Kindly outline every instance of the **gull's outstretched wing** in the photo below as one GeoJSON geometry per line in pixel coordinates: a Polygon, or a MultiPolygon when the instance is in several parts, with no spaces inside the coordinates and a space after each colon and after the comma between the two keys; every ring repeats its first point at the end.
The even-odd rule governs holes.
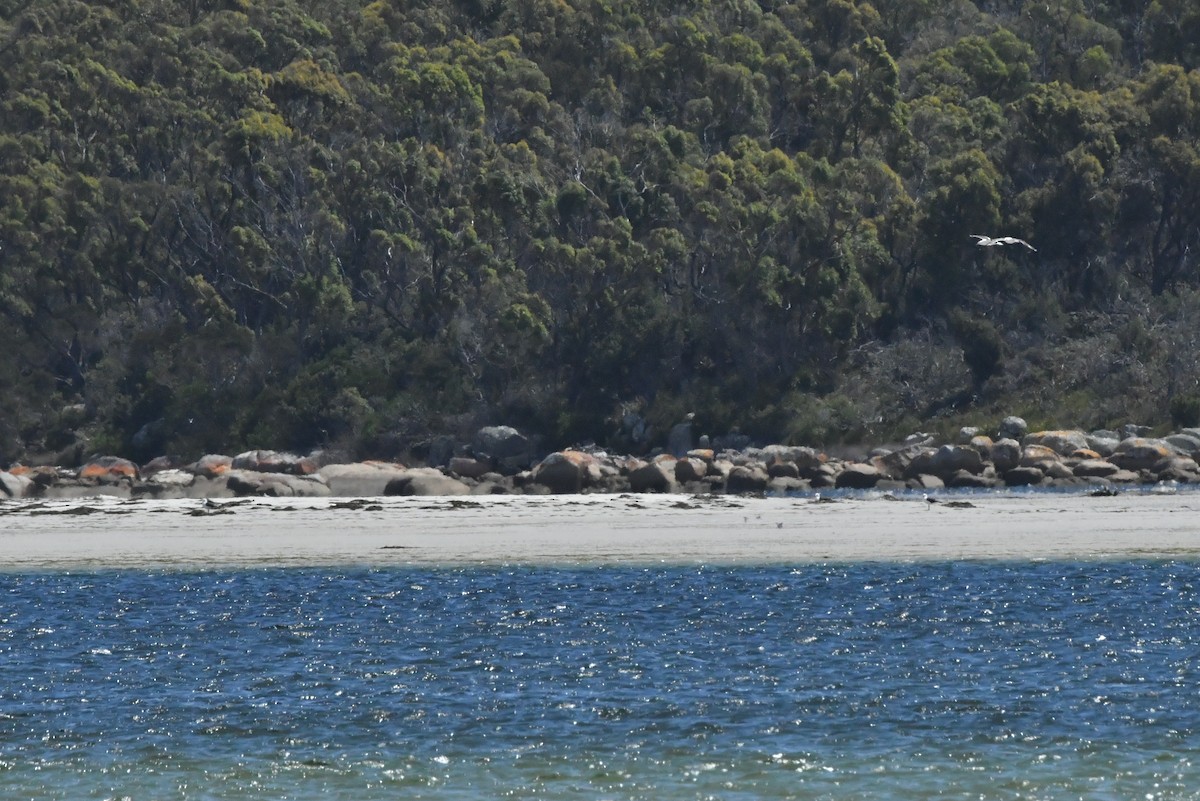
{"type": "Polygon", "coordinates": [[[1024,240],[1014,237],[1006,236],[998,239],[1005,244],[1019,244],[1024,246],[1030,250],[1036,252],[1036,248],[1024,240]]]}
{"type": "Polygon", "coordinates": [[[977,239],[976,245],[989,247],[999,245],[1019,244],[1024,246],[1035,253],[1037,249],[1024,240],[1010,236],[991,237],[971,234],[971,237],[977,239]]]}

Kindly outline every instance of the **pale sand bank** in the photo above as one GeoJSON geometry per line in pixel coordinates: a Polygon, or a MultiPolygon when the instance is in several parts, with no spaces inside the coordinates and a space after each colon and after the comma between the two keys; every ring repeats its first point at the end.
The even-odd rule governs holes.
{"type": "Polygon", "coordinates": [[[567,564],[791,564],[869,560],[1041,559],[1058,560],[1132,558],[1200,559],[1200,493],[1157,495],[1127,493],[1113,497],[1048,494],[972,496],[973,508],[930,507],[917,496],[891,502],[877,497],[816,504],[810,499],[625,495],[589,496],[369,499],[362,508],[336,508],[342,500],[254,499],[215,509],[223,514],[194,515],[207,509],[202,501],[124,501],[100,499],[0,504],[0,570],[142,567],[567,564]],[[98,510],[87,515],[62,513],[82,508],[98,510]]]}

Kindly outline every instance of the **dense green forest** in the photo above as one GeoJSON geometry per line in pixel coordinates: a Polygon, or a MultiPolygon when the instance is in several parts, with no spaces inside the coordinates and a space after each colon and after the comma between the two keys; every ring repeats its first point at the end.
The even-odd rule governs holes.
{"type": "Polygon", "coordinates": [[[0,0],[0,459],[100,451],[134,456],[327,447],[361,457],[417,453],[430,437],[502,422],[540,436],[547,448],[588,440],[627,448],[621,421],[636,413],[661,430],[693,411],[698,430],[812,444],[886,439],[918,427],[955,426],[1021,413],[1034,425],[1198,424],[1200,410],[1200,7],[1192,0],[797,0],[107,0],[0,0]],[[1018,235],[1037,247],[976,247],[974,234],[1018,235]]]}

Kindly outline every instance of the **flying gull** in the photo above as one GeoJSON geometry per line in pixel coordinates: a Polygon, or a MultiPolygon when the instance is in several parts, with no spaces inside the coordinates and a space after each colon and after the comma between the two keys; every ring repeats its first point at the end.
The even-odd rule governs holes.
{"type": "Polygon", "coordinates": [[[1017,244],[1023,245],[1030,250],[1036,252],[1036,249],[1026,241],[1012,236],[991,237],[980,235],[969,235],[978,240],[976,244],[980,246],[991,247],[991,246],[1017,244]]]}

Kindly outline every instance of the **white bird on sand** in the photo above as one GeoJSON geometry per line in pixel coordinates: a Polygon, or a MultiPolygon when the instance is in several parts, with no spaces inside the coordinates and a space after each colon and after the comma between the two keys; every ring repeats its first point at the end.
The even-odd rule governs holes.
{"type": "Polygon", "coordinates": [[[969,235],[978,240],[976,244],[979,246],[992,247],[990,246],[1017,244],[1023,245],[1035,253],[1037,249],[1024,240],[1011,236],[991,237],[980,235],[969,235]]]}

